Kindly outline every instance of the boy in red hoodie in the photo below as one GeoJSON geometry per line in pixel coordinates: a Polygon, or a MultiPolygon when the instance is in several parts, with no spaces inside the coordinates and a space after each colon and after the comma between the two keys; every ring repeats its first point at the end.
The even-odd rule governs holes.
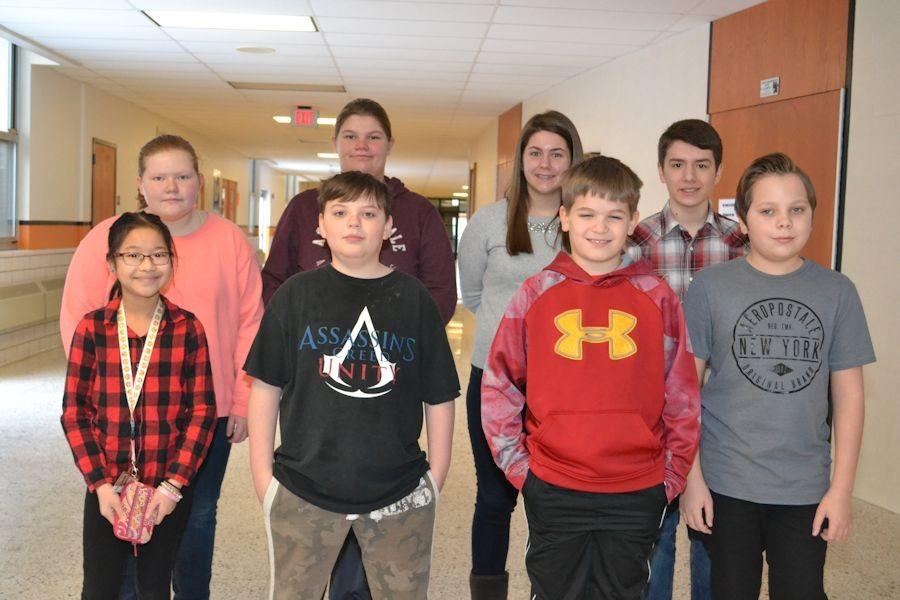
{"type": "Polygon", "coordinates": [[[529,530],[526,564],[534,598],[559,600],[589,598],[639,599],[649,575],[648,561],[667,503],[681,492],[699,441],[699,389],[679,298],[645,261],[634,263],[622,252],[640,217],[636,208],[642,183],[632,170],[616,159],[598,156],[574,165],[563,177],[560,216],[564,249],[550,265],[524,283],[509,305],[493,341],[482,384],[482,420],[486,437],[497,464],[523,494],[529,530]]]}

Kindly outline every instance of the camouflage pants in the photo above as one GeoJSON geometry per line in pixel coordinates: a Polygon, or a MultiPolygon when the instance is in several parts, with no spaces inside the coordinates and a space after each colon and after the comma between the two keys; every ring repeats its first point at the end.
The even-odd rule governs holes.
{"type": "Polygon", "coordinates": [[[263,507],[268,535],[270,574],[269,599],[321,600],[338,554],[351,527],[360,545],[363,563],[373,599],[420,600],[427,598],[438,493],[429,472],[420,481],[416,489],[405,497],[385,507],[365,514],[351,515],[330,512],[310,504],[284,488],[273,478],[266,493],[263,507]]]}

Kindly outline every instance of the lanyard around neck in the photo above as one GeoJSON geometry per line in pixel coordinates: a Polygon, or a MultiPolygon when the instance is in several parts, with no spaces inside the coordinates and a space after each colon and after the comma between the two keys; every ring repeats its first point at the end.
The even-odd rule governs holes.
{"type": "Polygon", "coordinates": [[[119,351],[126,397],[130,415],[131,437],[131,452],[132,472],[136,477],[137,471],[136,463],[134,411],[137,405],[147,372],[150,359],[155,343],[158,331],[164,311],[163,300],[159,299],[152,317],[138,365],[137,373],[133,375],[130,350],[128,342],[128,338],[124,303],[120,303],[117,313],[117,323],[119,351]]]}

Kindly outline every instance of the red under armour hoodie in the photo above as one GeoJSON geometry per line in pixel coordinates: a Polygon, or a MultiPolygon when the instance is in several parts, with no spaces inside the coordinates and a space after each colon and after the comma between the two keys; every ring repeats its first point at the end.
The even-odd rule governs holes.
{"type": "Polygon", "coordinates": [[[699,443],[700,393],[680,301],[666,283],[654,274],[648,262],[631,263],[625,256],[621,268],[601,276],[590,276],[566,254],[561,252],[546,269],[525,281],[511,301],[496,333],[482,380],[482,424],[494,458],[512,484],[521,490],[529,468],[542,481],[569,489],[599,493],[618,493],[644,489],[665,482],[669,501],[682,491],[699,443]]]}

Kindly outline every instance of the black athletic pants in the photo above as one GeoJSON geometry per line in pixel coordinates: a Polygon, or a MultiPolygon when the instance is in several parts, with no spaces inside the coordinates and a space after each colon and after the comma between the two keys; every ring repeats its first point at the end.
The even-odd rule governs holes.
{"type": "Polygon", "coordinates": [[[772,505],[755,503],[733,498],[712,492],[714,511],[711,578],[713,599],[758,600],[761,586],[763,552],[768,564],[769,594],[770,600],[825,600],[823,577],[827,543],[818,536],[811,535],[813,521],[818,505],[772,505]]]}
{"type": "Polygon", "coordinates": [[[529,472],[522,490],[529,531],[525,562],[532,589],[532,597],[537,600],[639,600],[648,580],[649,570],[648,560],[657,537],[667,501],[663,484],[634,492],[603,494],[569,490],[544,482],[529,472]]]}
{"type": "MultiPolygon", "coordinates": [[[[83,600],[117,600],[122,583],[126,561],[134,552],[133,545],[115,537],[112,526],[100,513],[97,493],[86,492],[84,507],[83,544],[83,560],[84,578],[81,596],[83,600]]],[[[178,547],[191,508],[191,489],[187,485],[182,492],[184,496],[172,513],[165,517],[161,524],[154,527],[151,539],[148,543],[137,547],[137,583],[138,597],[142,600],[167,600],[171,598],[170,592],[172,573],[178,547]]]]}

